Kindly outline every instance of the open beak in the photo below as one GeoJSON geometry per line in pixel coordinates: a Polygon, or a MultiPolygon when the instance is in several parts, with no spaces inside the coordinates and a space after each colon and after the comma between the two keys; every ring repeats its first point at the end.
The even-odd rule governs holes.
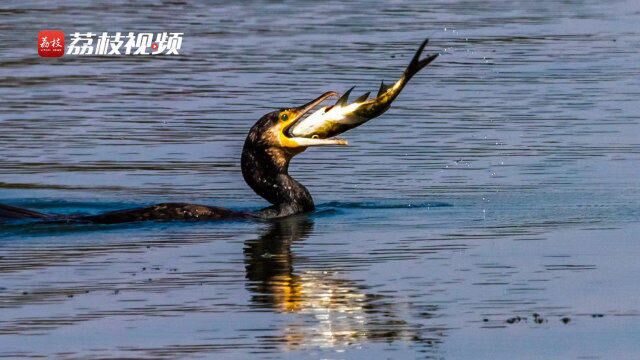
{"type": "Polygon", "coordinates": [[[291,147],[302,147],[328,145],[346,145],[349,143],[345,140],[336,138],[322,139],[315,137],[314,138],[298,137],[293,136],[290,131],[292,127],[302,119],[305,114],[312,110],[318,105],[327,99],[334,96],[337,97],[338,93],[334,91],[330,91],[323,94],[317,98],[299,107],[291,109],[292,117],[293,118],[282,130],[282,134],[286,139],[286,146],[291,147]]]}
{"type": "Polygon", "coordinates": [[[324,93],[317,98],[299,107],[292,109],[296,115],[296,119],[293,123],[297,122],[302,116],[310,111],[315,107],[327,99],[334,96],[337,97],[340,95],[334,91],[329,91],[324,93]]]}

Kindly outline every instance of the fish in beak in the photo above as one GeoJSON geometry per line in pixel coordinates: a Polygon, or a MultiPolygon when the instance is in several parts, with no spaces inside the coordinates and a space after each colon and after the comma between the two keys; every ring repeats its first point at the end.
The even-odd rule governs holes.
{"type": "Polygon", "coordinates": [[[419,59],[428,42],[427,38],[420,46],[399,80],[393,86],[387,86],[382,83],[376,97],[369,99],[369,93],[364,94],[349,104],[348,99],[353,87],[343,94],[334,105],[322,107],[304,119],[299,119],[287,128],[287,132],[295,139],[308,139],[317,141],[331,138],[346,131],[361,125],[370,120],[384,113],[390,106],[411,78],[430,63],[438,57],[437,53],[429,55],[423,59],[419,59]]]}
{"type": "Polygon", "coordinates": [[[279,142],[282,147],[291,148],[302,148],[310,146],[335,145],[347,145],[347,141],[343,139],[333,138],[320,138],[312,136],[308,137],[298,136],[293,135],[291,131],[294,126],[308,113],[328,98],[337,97],[338,93],[330,91],[323,94],[317,98],[299,107],[282,110],[278,115],[279,122],[278,131],[279,142]]]}

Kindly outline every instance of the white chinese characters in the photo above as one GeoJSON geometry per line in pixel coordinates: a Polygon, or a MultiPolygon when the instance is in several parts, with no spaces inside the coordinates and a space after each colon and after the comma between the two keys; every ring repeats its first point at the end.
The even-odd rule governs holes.
{"type": "Polygon", "coordinates": [[[184,33],[170,33],[166,32],[158,33],[138,33],[130,32],[124,36],[121,32],[116,32],[112,34],[105,32],[99,35],[91,32],[82,33],[76,32],[71,35],[71,42],[68,47],[66,54],[71,55],[101,55],[105,56],[122,55],[178,55],[182,45],[182,37],[184,33]]]}
{"type": "Polygon", "coordinates": [[[43,36],[40,45],[41,48],[60,48],[62,47],[60,38],[55,38],[50,41],[48,40],[46,36],[43,36]]]}

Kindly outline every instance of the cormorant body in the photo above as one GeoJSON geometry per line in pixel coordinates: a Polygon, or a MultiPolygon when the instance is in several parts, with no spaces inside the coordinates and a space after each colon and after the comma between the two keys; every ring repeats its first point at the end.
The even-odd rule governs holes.
{"type": "Polygon", "coordinates": [[[403,74],[394,86],[389,87],[382,85],[377,97],[367,100],[368,94],[360,97],[352,104],[347,104],[350,89],[341,97],[336,104],[317,111],[313,114],[314,118],[304,123],[302,117],[325,100],[338,94],[332,91],[323,94],[317,98],[301,106],[283,109],[266,114],[255,123],[249,132],[245,141],[241,158],[242,175],[247,184],[259,195],[273,205],[255,212],[241,212],[219,207],[195,204],[179,203],[164,203],[146,207],[108,212],[98,215],[76,216],[48,215],[25,209],[0,204],[0,222],[21,219],[26,220],[30,219],[51,222],[83,222],[103,224],[110,224],[143,221],[163,221],[178,220],[185,221],[231,219],[262,219],[279,218],[314,211],[314,203],[310,193],[302,184],[289,175],[288,170],[291,159],[311,146],[338,145],[347,145],[346,140],[332,137],[360,125],[386,111],[412,76],[434,60],[437,53],[420,60],[421,53],[429,40],[425,40],[421,45],[403,74]]]}

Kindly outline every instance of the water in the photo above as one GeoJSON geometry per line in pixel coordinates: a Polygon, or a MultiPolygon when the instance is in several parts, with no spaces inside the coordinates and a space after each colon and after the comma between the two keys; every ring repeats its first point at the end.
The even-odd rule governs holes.
{"type": "Polygon", "coordinates": [[[319,211],[278,222],[157,223],[116,226],[4,224],[0,231],[0,357],[273,358],[493,358],[640,358],[640,317],[638,274],[640,111],[638,3],[633,1],[595,2],[448,2],[371,4],[367,2],[216,4],[202,5],[179,1],[99,4],[10,1],[0,4],[0,173],[0,202],[55,213],[92,213],[166,201],[187,201],[252,210],[265,205],[241,180],[239,156],[246,131],[263,114],[281,106],[299,105],[328,90],[344,91],[355,84],[354,96],[377,88],[380,80],[395,81],[423,38],[431,37],[430,51],[441,51],[441,57],[413,80],[386,115],[346,134],[351,147],[310,149],[295,159],[290,172],[311,190],[319,211]],[[184,31],[181,57],[37,58],[34,41],[37,31],[48,28],[76,31],[184,31]]]}

